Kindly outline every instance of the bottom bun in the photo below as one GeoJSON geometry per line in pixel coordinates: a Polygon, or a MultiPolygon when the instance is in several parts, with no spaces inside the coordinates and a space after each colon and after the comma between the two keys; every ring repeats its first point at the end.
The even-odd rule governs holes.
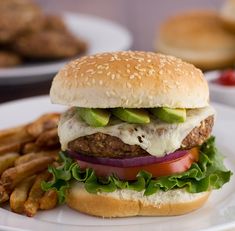
{"type": "Polygon", "coordinates": [[[131,190],[117,190],[111,193],[104,193],[92,194],[87,192],[84,187],[84,183],[74,183],[67,193],[66,202],[68,206],[80,212],[95,216],[104,217],[118,217],[141,216],[168,216],[179,215],[183,214],[188,213],[201,207],[205,203],[209,196],[211,192],[193,193],[189,193],[183,189],[179,189],[171,190],[166,192],[160,191],[150,196],[144,196],[143,192],[138,192],[131,190]]]}

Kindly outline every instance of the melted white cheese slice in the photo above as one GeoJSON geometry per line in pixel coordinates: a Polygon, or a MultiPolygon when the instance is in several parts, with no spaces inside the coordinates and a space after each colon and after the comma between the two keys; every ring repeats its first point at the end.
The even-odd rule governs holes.
{"type": "Polygon", "coordinates": [[[174,152],[175,150],[179,149],[183,140],[192,130],[194,128],[200,125],[201,121],[205,120],[209,116],[214,115],[215,113],[214,109],[210,106],[204,108],[188,110],[187,113],[187,120],[183,123],[175,124],[171,124],[165,123],[151,116],[151,123],[143,125],[135,124],[131,124],[119,121],[117,121],[111,125],[104,127],[95,128],[88,125],[83,121],[80,118],[76,112],[76,108],[72,108],[65,112],[62,116],[59,124],[58,131],[63,151],[66,150],[68,143],[80,137],[93,134],[99,132],[103,133],[120,138],[124,143],[131,145],[138,145],[145,150],[150,154],[158,157],[163,156],[168,153],[174,152]]]}

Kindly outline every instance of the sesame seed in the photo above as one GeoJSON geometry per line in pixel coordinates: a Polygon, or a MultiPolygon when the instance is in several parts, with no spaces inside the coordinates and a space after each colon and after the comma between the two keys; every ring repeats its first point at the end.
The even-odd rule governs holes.
{"type": "Polygon", "coordinates": [[[122,76],[120,74],[116,74],[116,78],[118,79],[122,76]]]}
{"type": "Polygon", "coordinates": [[[95,65],[97,63],[93,61],[93,62],[88,63],[91,65],[95,65]]]}
{"type": "Polygon", "coordinates": [[[98,65],[97,68],[98,69],[103,69],[103,66],[102,65],[98,65]]]}
{"type": "Polygon", "coordinates": [[[110,91],[110,96],[116,96],[116,94],[114,90],[110,91]]]}
{"type": "Polygon", "coordinates": [[[114,60],[120,61],[121,60],[116,54],[112,57],[114,57],[114,60]]]}
{"type": "Polygon", "coordinates": [[[138,101],[138,104],[142,104],[142,100],[140,98],[138,101]]]}
{"type": "Polygon", "coordinates": [[[126,84],[128,88],[131,88],[132,86],[128,81],[126,84]]]}
{"type": "Polygon", "coordinates": [[[154,69],[150,69],[148,72],[149,75],[151,75],[155,74],[155,70],[154,69]]]}

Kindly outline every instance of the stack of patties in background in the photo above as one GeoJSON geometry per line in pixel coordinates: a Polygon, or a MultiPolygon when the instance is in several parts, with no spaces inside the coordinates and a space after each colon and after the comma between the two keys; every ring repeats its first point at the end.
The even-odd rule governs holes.
{"type": "Polygon", "coordinates": [[[0,23],[0,67],[12,67],[28,61],[35,61],[52,60],[73,57],[86,51],[86,43],[82,40],[76,37],[68,30],[61,17],[56,15],[45,15],[39,5],[30,0],[0,0],[0,16],[1,14],[0,23]]]}
{"type": "Polygon", "coordinates": [[[156,37],[155,46],[156,50],[163,53],[173,55],[181,58],[184,60],[192,63],[203,70],[215,69],[219,69],[233,66],[235,62],[235,34],[231,33],[224,25],[223,21],[222,21],[218,12],[212,11],[199,11],[186,12],[172,17],[168,19],[162,24],[157,39],[156,37]]]}

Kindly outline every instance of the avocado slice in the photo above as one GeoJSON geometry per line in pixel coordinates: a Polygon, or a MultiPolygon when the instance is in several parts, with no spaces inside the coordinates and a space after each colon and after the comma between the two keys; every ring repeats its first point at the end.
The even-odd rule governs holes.
{"type": "Polygon", "coordinates": [[[114,115],[123,121],[125,121],[129,123],[132,123],[145,124],[150,122],[150,118],[148,113],[147,111],[143,109],[125,108],[114,108],[112,109],[111,110],[112,114],[114,115]]]}
{"type": "Polygon", "coordinates": [[[110,115],[111,114],[108,110],[104,109],[90,108],[78,108],[78,113],[81,118],[88,124],[93,127],[102,127],[107,125],[109,121],[110,115]]]}
{"type": "Polygon", "coordinates": [[[186,109],[174,109],[166,107],[160,107],[158,108],[153,108],[149,110],[152,112],[153,116],[154,115],[159,118],[159,119],[168,123],[181,123],[185,121],[186,119],[186,109]]]}

